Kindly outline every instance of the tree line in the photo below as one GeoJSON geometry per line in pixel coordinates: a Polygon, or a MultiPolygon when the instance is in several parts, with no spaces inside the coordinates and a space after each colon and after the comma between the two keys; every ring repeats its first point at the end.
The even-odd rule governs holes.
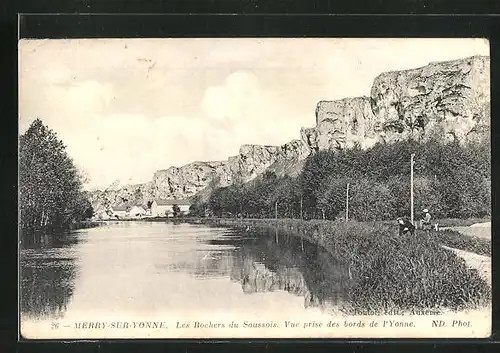
{"type": "Polygon", "coordinates": [[[388,144],[379,143],[367,150],[357,148],[339,151],[323,150],[309,156],[300,175],[296,177],[280,177],[269,171],[247,183],[238,182],[230,186],[216,188],[205,201],[195,197],[190,212],[195,215],[234,216],[256,218],[275,218],[337,219],[344,217],[346,208],[346,187],[349,182],[349,218],[361,221],[386,220],[410,214],[410,155],[414,152],[414,202],[416,213],[427,207],[435,218],[456,218],[483,217],[491,214],[491,175],[490,142],[485,139],[479,142],[460,144],[456,142],[444,144],[436,139],[424,142],[409,140],[388,144]]]}
{"type": "Polygon", "coordinates": [[[34,236],[37,232],[56,231],[63,231],[68,229],[76,223],[91,217],[93,212],[87,193],[83,190],[82,177],[66,151],[66,147],[53,131],[43,124],[40,119],[35,119],[26,132],[19,137],[19,225],[22,236],[34,236]]]}

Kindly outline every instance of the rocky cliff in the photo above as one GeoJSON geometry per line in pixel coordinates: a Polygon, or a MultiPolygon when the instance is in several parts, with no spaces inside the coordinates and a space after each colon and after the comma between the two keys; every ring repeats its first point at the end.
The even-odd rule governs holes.
{"type": "Polygon", "coordinates": [[[376,78],[371,90],[372,110],[378,121],[382,124],[380,133],[381,139],[388,141],[412,136],[424,139],[436,134],[448,140],[458,139],[462,141],[482,135],[489,130],[490,120],[490,58],[477,56],[464,59],[446,62],[432,63],[424,67],[411,70],[383,73],[376,78]]]}
{"type": "Polygon", "coordinates": [[[207,162],[194,162],[181,167],[173,167],[155,172],[150,183],[128,186],[121,189],[93,193],[93,202],[112,205],[146,203],[156,198],[185,199],[217,186],[227,186],[236,181],[246,182],[269,169],[280,175],[293,175],[299,172],[306,157],[316,151],[326,149],[342,149],[355,147],[368,148],[379,142],[388,143],[406,138],[425,139],[437,137],[445,141],[457,140],[463,142],[480,138],[489,138],[490,114],[490,57],[475,56],[454,61],[431,63],[427,66],[415,69],[382,73],[374,80],[370,97],[358,97],[329,101],[320,101],[316,108],[316,126],[311,128],[301,128],[300,139],[278,146],[243,145],[237,156],[229,157],[227,161],[207,162]]]}

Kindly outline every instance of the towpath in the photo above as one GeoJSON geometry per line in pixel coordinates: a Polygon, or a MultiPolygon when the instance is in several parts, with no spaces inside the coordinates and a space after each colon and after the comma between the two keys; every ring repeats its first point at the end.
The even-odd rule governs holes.
{"type": "MultiPolygon", "coordinates": [[[[491,271],[492,265],[490,256],[479,255],[475,253],[457,249],[448,247],[443,245],[443,248],[453,251],[458,256],[464,259],[468,267],[477,269],[480,275],[489,285],[491,288],[491,271]]],[[[475,236],[479,238],[491,240],[491,223],[483,223],[475,224],[469,227],[450,227],[446,229],[454,230],[468,236],[475,236]]]]}

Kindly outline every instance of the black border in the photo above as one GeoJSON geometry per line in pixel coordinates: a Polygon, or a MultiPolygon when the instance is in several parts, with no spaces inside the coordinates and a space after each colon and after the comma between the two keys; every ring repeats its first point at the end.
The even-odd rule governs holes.
{"type": "MultiPolygon", "coordinates": [[[[486,37],[491,39],[491,75],[492,97],[498,97],[498,87],[495,83],[500,81],[500,71],[498,67],[500,60],[500,17],[469,15],[447,16],[441,15],[419,16],[379,15],[375,16],[357,15],[300,15],[258,14],[236,15],[191,15],[178,13],[167,15],[57,15],[29,15],[21,19],[19,29],[24,37],[36,38],[121,37],[255,37],[474,37],[486,37]]],[[[443,340],[403,340],[399,339],[381,340],[358,339],[353,341],[343,339],[301,340],[271,340],[239,339],[220,345],[223,340],[147,340],[148,348],[161,349],[163,343],[168,341],[170,349],[232,351],[243,348],[263,350],[276,349],[291,351],[311,348],[323,350],[332,348],[359,351],[378,349],[386,351],[408,351],[426,349],[447,349],[451,351],[494,350],[492,343],[500,339],[499,312],[496,299],[498,291],[498,259],[494,255],[493,260],[494,291],[493,334],[489,340],[455,340],[447,342],[443,340]],[[199,342],[211,342],[202,346],[199,342]],[[304,342],[312,346],[304,346],[304,342]]],[[[6,222],[4,226],[5,234],[2,240],[9,243],[3,249],[9,248],[8,258],[17,270],[17,91],[13,90],[2,98],[11,105],[12,111],[2,109],[5,125],[12,134],[1,142],[8,143],[2,153],[1,164],[13,167],[2,171],[13,170],[3,175],[8,197],[2,206],[3,215],[6,222]]],[[[139,352],[146,341],[142,340],[128,340],[124,341],[108,340],[85,342],[79,341],[70,345],[72,349],[88,351],[121,351],[125,346],[139,352]]],[[[0,320],[1,345],[8,339],[17,339],[17,274],[12,281],[14,305],[10,308],[8,318],[0,320]]],[[[500,113],[499,102],[492,98],[492,196],[497,194],[500,184],[497,177],[498,154],[495,142],[499,133],[499,124],[494,117],[500,113]]],[[[14,69],[9,76],[17,87],[17,29],[10,28],[2,33],[14,55],[7,58],[6,66],[14,69]]],[[[31,340],[18,343],[18,351],[39,350],[56,351],[65,345],[52,341],[40,343],[31,340]]],[[[493,197],[493,235],[499,223],[495,196],[493,197]]],[[[493,251],[496,255],[499,242],[492,236],[493,251]]],[[[244,1],[251,9],[255,9],[256,1],[244,1]]],[[[107,0],[119,5],[124,5],[120,0],[107,0]]],[[[141,7],[145,8],[152,2],[147,0],[141,7]]],[[[184,10],[190,6],[187,0],[184,10]]]]}
{"type": "Polygon", "coordinates": [[[20,15],[19,30],[23,38],[118,38],[127,37],[136,38],[147,37],[151,38],[172,37],[349,37],[492,37],[498,34],[500,15],[483,16],[479,15],[429,15],[425,16],[415,15],[365,15],[355,14],[345,15],[323,14],[315,15],[293,14],[178,14],[98,14],[58,15],[54,14],[20,15]]]}
{"type": "Polygon", "coordinates": [[[296,14],[319,14],[323,13],[338,14],[476,14],[500,13],[500,4],[494,0],[367,0],[352,0],[346,1],[324,0],[308,0],[304,1],[290,0],[74,0],[70,1],[60,0],[47,1],[27,0],[12,1],[13,12],[24,13],[41,13],[45,12],[60,13],[151,13],[159,12],[164,13],[214,13],[263,14],[270,13],[281,14],[285,13],[296,14]]]}

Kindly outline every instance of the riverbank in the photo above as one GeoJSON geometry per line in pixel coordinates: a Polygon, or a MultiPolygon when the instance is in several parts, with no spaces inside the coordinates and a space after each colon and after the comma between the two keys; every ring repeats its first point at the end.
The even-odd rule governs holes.
{"type": "Polygon", "coordinates": [[[348,266],[350,279],[348,299],[344,306],[344,311],[367,310],[382,311],[394,309],[403,311],[419,309],[438,308],[457,311],[482,307],[491,301],[491,290],[489,285],[480,275],[476,269],[471,268],[453,251],[441,246],[452,243],[454,248],[476,246],[470,244],[470,239],[456,232],[426,232],[418,230],[414,236],[399,236],[396,225],[364,222],[340,222],[317,220],[306,221],[295,219],[252,219],[200,218],[187,217],[164,219],[170,222],[182,222],[243,229],[249,233],[264,234],[271,236],[300,236],[323,247],[335,258],[348,266]]]}
{"type": "Polygon", "coordinates": [[[88,220],[73,223],[64,228],[60,227],[56,227],[35,229],[19,229],[19,238],[22,247],[27,247],[35,245],[45,244],[49,243],[49,239],[62,239],[68,234],[75,231],[82,229],[86,229],[98,227],[107,223],[103,221],[92,221],[88,220]]]}
{"type": "Polygon", "coordinates": [[[101,226],[106,223],[99,221],[80,221],[82,222],[77,222],[70,225],[70,229],[68,230],[75,230],[82,229],[93,228],[101,226]]]}
{"type": "MultiPolygon", "coordinates": [[[[484,233],[484,229],[480,227],[466,227],[462,224],[476,225],[485,223],[475,223],[476,219],[465,220],[449,219],[444,221],[448,224],[461,224],[461,226],[445,228],[430,233],[440,244],[450,247],[484,256],[491,256],[491,239],[479,234],[478,230],[484,233]]],[[[296,229],[300,228],[298,224],[321,224],[326,225],[330,224],[337,225],[345,224],[344,222],[340,222],[325,220],[312,220],[308,221],[296,219],[257,219],[245,218],[187,217],[172,218],[161,217],[157,218],[142,219],[148,221],[167,222],[180,223],[184,222],[194,224],[203,224],[217,226],[226,226],[246,229],[273,227],[277,226],[282,227],[286,224],[289,224],[289,231],[294,232],[294,224],[296,229]]],[[[381,227],[386,228],[390,234],[397,232],[397,226],[395,222],[385,221],[376,221],[374,222],[349,222],[365,226],[367,230],[381,227]]],[[[416,231],[417,235],[425,234],[420,229],[416,231]]],[[[311,234],[304,234],[309,238],[311,234]]],[[[480,219],[484,222],[486,219],[480,219]]],[[[303,234],[294,234],[297,235],[305,235],[303,234]]]]}

